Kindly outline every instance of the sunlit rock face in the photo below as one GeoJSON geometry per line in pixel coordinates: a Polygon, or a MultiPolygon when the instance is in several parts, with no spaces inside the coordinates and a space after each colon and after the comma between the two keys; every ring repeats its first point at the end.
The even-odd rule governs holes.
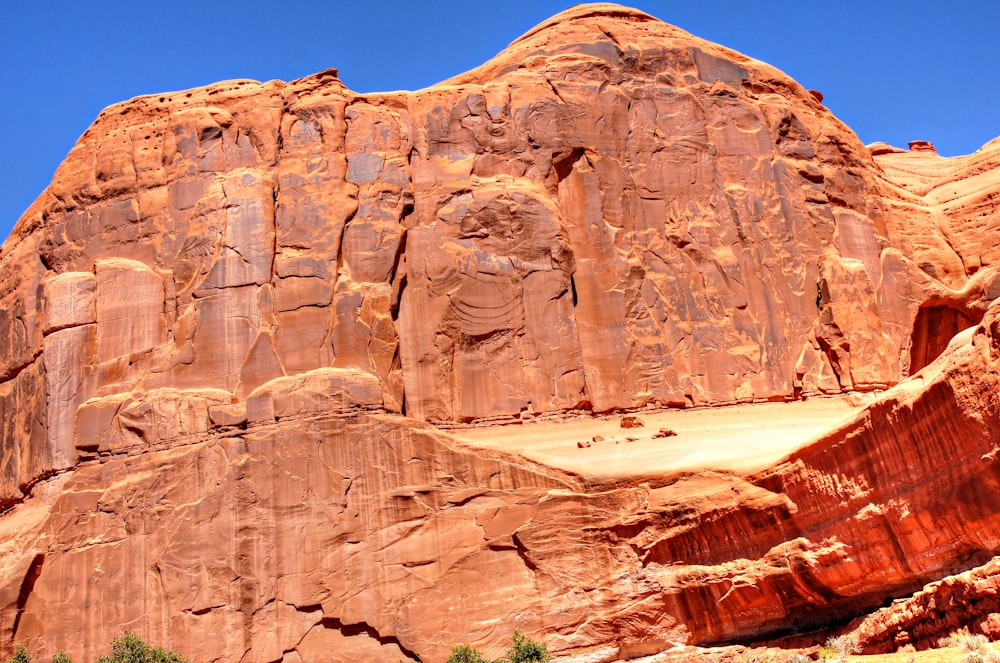
{"type": "Polygon", "coordinates": [[[461,641],[499,647],[516,625],[565,653],[589,650],[612,659],[687,643],[730,642],[856,615],[1000,549],[999,496],[996,304],[1000,291],[1000,142],[967,157],[941,158],[930,148],[866,147],[810,93],[775,69],[624,7],[586,4],[544,22],[478,69],[421,91],[361,95],[344,88],[332,69],[292,83],[240,81],[132,100],[102,111],[0,250],[0,531],[0,640],[91,659],[125,627],[205,661],[436,660],[461,641]],[[889,389],[858,417],[765,471],[593,479],[510,454],[473,448],[433,426],[643,408],[727,405],[889,389]]]}

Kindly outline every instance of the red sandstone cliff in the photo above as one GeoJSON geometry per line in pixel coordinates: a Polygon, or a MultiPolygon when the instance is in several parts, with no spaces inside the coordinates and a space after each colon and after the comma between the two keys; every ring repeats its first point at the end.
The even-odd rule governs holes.
{"type": "Polygon", "coordinates": [[[423,91],[365,95],[350,92],[331,70],[292,83],[237,81],[125,102],[101,112],[0,251],[0,495],[4,548],[0,556],[0,638],[91,657],[125,626],[206,661],[389,660],[443,658],[452,643],[499,643],[514,625],[542,636],[560,653],[594,648],[613,658],[682,642],[731,641],[854,616],[1000,550],[995,454],[998,432],[996,305],[982,318],[1000,289],[999,143],[954,160],[926,151],[869,150],[811,94],[770,66],[699,39],[633,9],[587,4],[536,27],[484,66],[423,91]],[[630,477],[608,483],[511,454],[475,449],[431,425],[534,413],[727,404],[884,389],[897,385],[856,418],[766,471],[630,477]],[[955,333],[983,321],[937,361],[955,333]]]}

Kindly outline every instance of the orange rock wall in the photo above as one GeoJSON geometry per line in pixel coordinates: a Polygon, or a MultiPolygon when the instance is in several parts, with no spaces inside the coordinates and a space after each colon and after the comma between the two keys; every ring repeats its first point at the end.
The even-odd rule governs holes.
{"type": "Polygon", "coordinates": [[[1000,443],[1000,306],[994,304],[979,327],[962,335],[948,352],[914,378],[893,389],[851,421],[769,470],[747,477],[714,473],[600,485],[504,455],[466,448],[446,435],[401,416],[377,412],[378,383],[336,368],[307,380],[290,378],[252,399],[262,416],[241,428],[213,425],[206,433],[165,439],[152,450],[116,454],[42,483],[15,514],[0,521],[7,547],[0,573],[0,626],[41,651],[61,647],[94,657],[124,624],[202,660],[239,661],[312,660],[334,651],[339,660],[443,659],[456,641],[498,650],[515,625],[548,642],[555,652],[602,651],[605,660],[668,648],[673,642],[718,643],[825,624],[870,610],[929,581],[981,561],[1000,550],[1000,520],[990,505],[1000,498],[996,458],[1000,443]]]}
{"type": "MultiPolygon", "coordinates": [[[[92,355],[79,329],[59,346],[93,367],[92,379],[74,375],[76,404],[104,395],[157,388],[222,389],[239,400],[270,379],[331,365],[360,368],[380,377],[387,407],[421,419],[448,420],[589,406],[603,410],[655,402],[686,405],[791,397],[794,393],[888,386],[902,377],[900,355],[913,315],[881,272],[907,270],[891,257],[873,163],[864,148],[814,98],[778,72],[650,20],[630,33],[620,17],[599,14],[556,25],[521,39],[491,65],[527,61],[414,93],[363,96],[349,92],[330,72],[289,84],[240,82],[129,102],[106,110],[74,149],[48,189],[22,221],[7,251],[8,287],[43,292],[57,316],[90,274],[98,281],[71,325],[96,324],[92,355]],[[12,253],[21,247],[36,260],[17,260],[12,253]]],[[[33,310],[13,311],[11,353],[38,354],[43,342],[33,310]]],[[[25,365],[27,356],[9,356],[6,376],[25,365]]]]}
{"type": "Polygon", "coordinates": [[[996,143],[965,159],[892,151],[873,156],[815,97],[775,69],[623,7],[585,5],[537,27],[482,67],[423,91],[362,95],[346,90],[331,70],[292,83],[237,81],[125,102],[101,112],[0,251],[0,503],[7,550],[0,558],[0,623],[8,636],[92,657],[125,625],[207,661],[315,660],[318,651],[342,651],[345,660],[443,656],[456,641],[499,643],[513,624],[547,637],[558,652],[598,646],[633,655],[678,640],[710,642],[749,637],[868,608],[998,547],[993,514],[974,505],[993,494],[991,450],[997,441],[995,372],[995,315],[960,351],[894,390],[855,423],[758,477],[664,477],[663,485],[593,486],[520,459],[483,457],[420,424],[581,409],[708,405],[888,388],[933,360],[959,328],[979,322],[997,291],[996,143]]]}

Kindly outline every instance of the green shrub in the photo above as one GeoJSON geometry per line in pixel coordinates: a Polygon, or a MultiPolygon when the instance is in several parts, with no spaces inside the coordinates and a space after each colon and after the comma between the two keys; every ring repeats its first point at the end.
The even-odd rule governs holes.
{"type": "Polygon", "coordinates": [[[150,645],[135,633],[128,631],[115,638],[112,643],[112,652],[110,656],[99,658],[96,663],[190,663],[186,658],[175,652],[169,652],[157,647],[150,645]]]}
{"type": "Polygon", "coordinates": [[[15,648],[15,652],[13,656],[7,660],[7,663],[31,663],[31,657],[25,645],[18,643],[15,648]]]}
{"type": "Polygon", "coordinates": [[[512,646],[507,650],[506,663],[547,663],[551,660],[551,656],[547,650],[547,646],[531,639],[523,634],[520,630],[515,629],[512,638],[512,646]]]}
{"type": "Polygon", "coordinates": [[[452,647],[451,654],[445,663],[491,663],[481,655],[479,651],[468,645],[459,645],[461,646],[452,647]]]}
{"type": "Polygon", "coordinates": [[[463,645],[452,647],[451,654],[445,663],[549,663],[552,655],[548,652],[547,646],[528,637],[516,628],[512,636],[511,646],[507,649],[505,657],[494,661],[486,658],[477,650],[468,645],[463,645]]]}
{"type": "MultiPolygon", "coordinates": [[[[31,663],[31,657],[26,647],[22,644],[18,644],[15,649],[15,653],[11,658],[7,659],[7,663],[31,663]]],[[[72,659],[61,650],[52,658],[52,663],[72,663],[72,659]]]]}

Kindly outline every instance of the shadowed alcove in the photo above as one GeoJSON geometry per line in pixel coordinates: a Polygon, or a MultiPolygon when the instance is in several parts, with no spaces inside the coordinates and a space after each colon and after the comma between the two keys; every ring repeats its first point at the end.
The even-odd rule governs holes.
{"type": "Polygon", "coordinates": [[[914,322],[911,339],[909,375],[913,375],[936,359],[946,348],[952,337],[960,331],[977,323],[966,314],[957,308],[946,305],[925,305],[920,308],[914,322]]]}

